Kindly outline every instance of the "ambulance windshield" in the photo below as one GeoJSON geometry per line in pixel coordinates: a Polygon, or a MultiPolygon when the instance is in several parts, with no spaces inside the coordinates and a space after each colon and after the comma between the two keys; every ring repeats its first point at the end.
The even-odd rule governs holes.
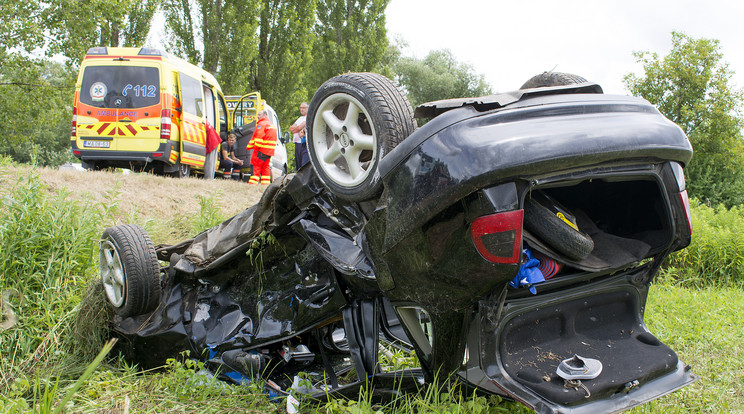
{"type": "Polygon", "coordinates": [[[112,66],[88,66],[84,72],[79,99],[81,103],[101,108],[140,108],[158,104],[160,100],[160,90],[158,69],[154,67],[112,66]]]}

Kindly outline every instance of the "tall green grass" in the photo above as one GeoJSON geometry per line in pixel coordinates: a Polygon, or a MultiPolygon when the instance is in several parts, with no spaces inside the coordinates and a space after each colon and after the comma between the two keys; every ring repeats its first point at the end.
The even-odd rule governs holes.
{"type": "Polygon", "coordinates": [[[709,207],[692,199],[691,206],[693,225],[693,235],[691,245],[683,250],[674,253],[669,259],[660,277],[667,281],[686,286],[700,287],[709,286],[735,286],[744,287],[744,206],[738,206],[728,209],[723,206],[715,207],[709,207]]]}
{"type": "MultiPolygon", "coordinates": [[[[107,329],[109,316],[98,275],[98,241],[104,228],[116,224],[120,217],[118,201],[121,194],[117,185],[105,192],[104,202],[82,202],[63,190],[53,194],[43,183],[37,170],[33,168],[25,175],[15,176],[10,173],[8,159],[0,159],[0,298],[5,298],[0,318],[0,404],[6,396],[15,408],[23,407],[43,412],[51,409],[66,387],[76,389],[82,386],[78,378],[103,347],[109,336],[107,329]]],[[[139,224],[151,231],[155,240],[175,226],[183,233],[193,235],[226,219],[217,206],[218,195],[200,197],[200,210],[177,223],[159,223],[134,211],[128,214],[127,221],[139,224]]]]}
{"type": "Polygon", "coordinates": [[[5,313],[13,312],[18,318],[17,324],[4,331],[0,337],[0,392],[12,384],[16,379],[35,374],[38,369],[46,366],[61,350],[62,337],[75,324],[73,311],[80,301],[80,295],[95,269],[99,224],[104,210],[71,200],[65,192],[50,196],[34,169],[28,175],[15,178],[3,171],[2,178],[3,182],[0,204],[0,291],[14,293],[6,296],[5,313]]]}

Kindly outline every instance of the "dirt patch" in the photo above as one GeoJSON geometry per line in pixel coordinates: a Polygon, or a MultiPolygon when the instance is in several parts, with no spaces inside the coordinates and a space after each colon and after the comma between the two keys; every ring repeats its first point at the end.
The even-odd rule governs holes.
{"type": "MultiPolygon", "coordinates": [[[[200,211],[200,198],[205,197],[209,198],[219,210],[220,214],[226,218],[234,215],[258,201],[265,187],[261,186],[250,186],[246,183],[223,179],[207,180],[195,177],[185,178],[164,177],[145,173],[137,173],[123,174],[119,172],[64,170],[36,167],[41,179],[51,194],[61,194],[66,193],[68,198],[83,201],[87,203],[114,206],[112,215],[116,224],[135,222],[179,223],[188,220],[200,211]]],[[[9,165],[2,168],[4,173],[0,175],[0,187],[7,187],[15,184],[18,178],[30,175],[32,167],[27,165],[9,165]]]]}

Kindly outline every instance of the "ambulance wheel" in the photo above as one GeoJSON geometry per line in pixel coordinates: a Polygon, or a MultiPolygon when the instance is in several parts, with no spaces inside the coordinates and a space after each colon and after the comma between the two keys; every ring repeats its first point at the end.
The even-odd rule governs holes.
{"type": "Polygon", "coordinates": [[[594,247],[593,239],[585,233],[571,226],[562,220],[549,209],[536,201],[528,197],[525,201],[524,212],[524,225],[526,229],[533,233],[556,251],[573,260],[582,260],[588,256],[592,251],[594,247]]]}
{"type": "Polygon", "coordinates": [[[371,73],[347,73],[328,80],[321,86],[312,98],[307,115],[308,153],[312,164],[321,181],[338,197],[352,201],[361,201],[377,197],[383,189],[378,167],[380,160],[416,129],[412,109],[407,100],[391,81],[382,75],[371,73]]]}
{"type": "Polygon", "coordinates": [[[91,162],[81,161],[81,167],[86,170],[90,171],[92,170],[96,170],[96,166],[95,162],[91,162]]]}
{"type": "Polygon", "coordinates": [[[566,73],[556,72],[543,72],[543,73],[536,75],[531,78],[520,87],[520,89],[528,89],[542,87],[549,87],[570,85],[572,84],[587,83],[586,79],[580,76],[566,73]]]}
{"type": "Polygon", "coordinates": [[[179,178],[185,178],[189,177],[191,172],[191,168],[189,165],[178,162],[177,165],[177,169],[174,174],[174,177],[179,178]]]}
{"type": "Polygon", "coordinates": [[[107,300],[117,314],[123,317],[135,316],[151,312],[158,306],[160,295],[160,290],[159,264],[153,244],[149,236],[143,228],[137,225],[120,225],[105,229],[102,238],[99,251],[99,258],[102,282],[107,300]]]}

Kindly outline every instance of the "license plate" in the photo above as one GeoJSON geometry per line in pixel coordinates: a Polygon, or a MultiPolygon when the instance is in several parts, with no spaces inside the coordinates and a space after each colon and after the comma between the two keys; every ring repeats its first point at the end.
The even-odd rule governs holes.
{"type": "Polygon", "coordinates": [[[110,148],[111,141],[84,141],[83,144],[84,147],[95,148],[110,148]]]}

